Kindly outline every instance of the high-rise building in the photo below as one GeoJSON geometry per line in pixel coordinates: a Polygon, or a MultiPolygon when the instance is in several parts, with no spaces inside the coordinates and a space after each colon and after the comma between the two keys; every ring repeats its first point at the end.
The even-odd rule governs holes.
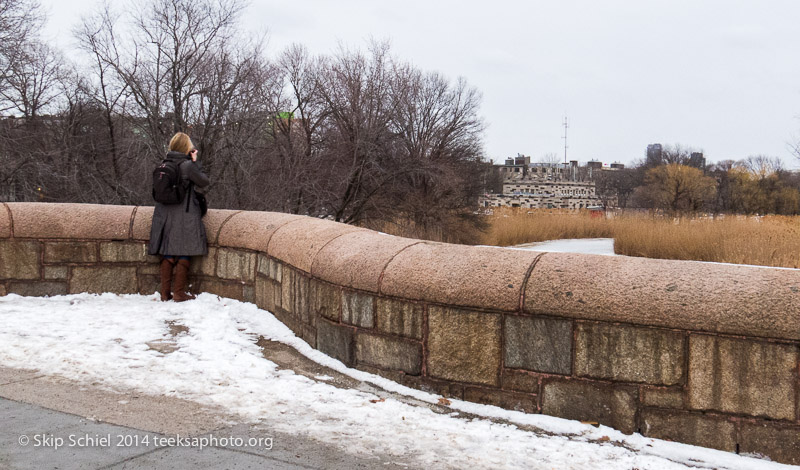
{"type": "Polygon", "coordinates": [[[663,153],[663,146],[659,143],[655,143],[647,146],[645,166],[648,167],[654,167],[659,165],[662,163],[663,153]]]}
{"type": "Polygon", "coordinates": [[[692,152],[689,159],[688,166],[694,167],[705,171],[706,164],[706,160],[702,152],[692,152]]]}

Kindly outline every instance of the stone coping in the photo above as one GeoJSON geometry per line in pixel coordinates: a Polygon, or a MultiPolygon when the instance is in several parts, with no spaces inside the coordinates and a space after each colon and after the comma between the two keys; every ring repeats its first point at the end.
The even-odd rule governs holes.
{"type": "MultiPolygon", "coordinates": [[[[786,340],[800,340],[800,270],[781,269],[707,263],[562,253],[540,253],[489,247],[477,247],[428,242],[391,236],[335,222],[281,213],[210,210],[205,222],[210,244],[222,247],[246,249],[264,253],[323,281],[384,296],[480,310],[555,316],[786,340]]],[[[27,239],[147,240],[153,207],[82,204],[3,203],[0,209],[0,238],[27,239]]]]}
{"type": "Polygon", "coordinates": [[[567,253],[549,253],[541,257],[532,273],[525,292],[524,312],[594,320],[612,321],[680,329],[794,340],[800,339],[800,270],[701,262],[652,259],[622,256],[616,257],[567,253]]]}

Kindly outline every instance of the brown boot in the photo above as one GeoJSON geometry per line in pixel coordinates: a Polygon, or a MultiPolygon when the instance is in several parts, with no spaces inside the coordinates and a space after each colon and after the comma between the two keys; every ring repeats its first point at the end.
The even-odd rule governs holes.
{"type": "Polygon", "coordinates": [[[167,301],[172,299],[171,289],[172,271],[174,266],[174,262],[164,257],[161,262],[160,269],[161,287],[160,292],[162,301],[167,301]]]}
{"type": "Polygon", "coordinates": [[[176,266],[174,296],[173,298],[175,302],[183,302],[183,301],[195,299],[194,295],[188,292],[187,288],[188,284],[189,268],[191,262],[187,259],[179,259],[176,266]]]}

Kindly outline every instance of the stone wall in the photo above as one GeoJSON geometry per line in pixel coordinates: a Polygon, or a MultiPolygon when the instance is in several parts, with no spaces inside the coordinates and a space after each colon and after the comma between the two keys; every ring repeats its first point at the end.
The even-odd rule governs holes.
{"type": "MultiPolygon", "coordinates": [[[[452,397],[524,411],[602,423],[621,430],[735,452],[758,452],[781,462],[800,463],[800,271],[636,258],[533,252],[443,244],[394,237],[346,225],[288,214],[211,210],[205,220],[210,243],[210,256],[194,261],[194,289],[251,302],[273,313],[309,344],[351,366],[385,376],[407,385],[452,397]]],[[[145,254],[152,208],[66,204],[9,203],[0,205],[0,294],[51,295],[78,292],[153,293],[157,287],[157,260],[145,254]]]]}

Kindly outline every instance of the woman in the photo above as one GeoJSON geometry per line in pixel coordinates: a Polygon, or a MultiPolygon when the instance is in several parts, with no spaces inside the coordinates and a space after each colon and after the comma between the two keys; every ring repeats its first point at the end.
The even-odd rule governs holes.
{"type": "Polygon", "coordinates": [[[152,255],[162,255],[160,268],[161,286],[161,301],[173,300],[180,302],[196,298],[187,291],[190,256],[208,255],[206,234],[202,219],[200,204],[195,193],[195,186],[202,188],[209,184],[209,179],[201,170],[197,160],[197,152],[187,134],[179,132],[171,138],[166,159],[175,162],[179,169],[181,183],[187,188],[183,201],[178,204],[166,204],[156,203],[152,223],[148,253],[152,255]],[[170,293],[173,269],[175,269],[173,294],[170,293]]]}

